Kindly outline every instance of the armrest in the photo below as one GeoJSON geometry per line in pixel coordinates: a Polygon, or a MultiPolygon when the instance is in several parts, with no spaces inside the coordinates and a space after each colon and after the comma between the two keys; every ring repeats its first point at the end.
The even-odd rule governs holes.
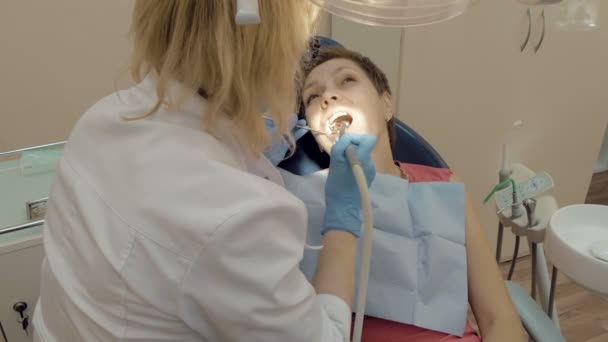
{"type": "Polygon", "coordinates": [[[506,285],[516,309],[524,326],[524,327],[532,339],[537,342],[555,342],[566,341],[555,324],[534,300],[529,295],[522,287],[507,280],[506,285]]]}

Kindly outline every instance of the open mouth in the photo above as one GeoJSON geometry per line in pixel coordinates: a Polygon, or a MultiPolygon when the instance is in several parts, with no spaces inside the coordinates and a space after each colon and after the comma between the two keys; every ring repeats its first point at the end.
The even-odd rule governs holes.
{"type": "Polygon", "coordinates": [[[337,134],[340,130],[343,125],[349,126],[352,124],[353,120],[352,116],[348,113],[343,111],[333,113],[327,121],[327,132],[330,134],[337,134]]]}

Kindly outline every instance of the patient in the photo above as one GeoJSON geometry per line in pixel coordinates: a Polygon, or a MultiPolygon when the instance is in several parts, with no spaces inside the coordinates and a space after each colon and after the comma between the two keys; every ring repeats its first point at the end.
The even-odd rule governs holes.
{"type": "MultiPolygon", "coordinates": [[[[391,94],[386,77],[382,71],[367,58],[343,48],[333,47],[320,50],[314,59],[305,66],[304,81],[301,94],[308,124],[311,128],[331,133],[331,126],[341,122],[349,123],[347,132],[371,134],[377,136],[377,144],[372,156],[377,172],[407,179],[410,183],[444,181],[460,182],[449,170],[395,162],[392,158],[392,147],[394,136],[393,108],[391,94]]],[[[469,302],[479,327],[482,339],[487,342],[502,341],[527,341],[525,333],[509,296],[477,215],[469,198],[466,196],[465,210],[466,224],[465,239],[468,292],[469,302]]],[[[367,317],[364,326],[364,341],[479,341],[468,324],[462,338],[403,324],[367,317]]],[[[315,138],[323,151],[330,151],[337,134],[325,135],[316,133],[315,138]]]]}

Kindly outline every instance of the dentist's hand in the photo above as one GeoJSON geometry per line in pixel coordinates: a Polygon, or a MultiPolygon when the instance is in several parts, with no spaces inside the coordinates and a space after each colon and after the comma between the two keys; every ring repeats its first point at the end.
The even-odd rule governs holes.
{"type": "MultiPolygon", "coordinates": [[[[286,138],[284,137],[275,136],[276,128],[273,121],[268,119],[264,119],[267,132],[273,137],[272,146],[268,150],[263,153],[276,167],[284,158],[289,150],[289,144],[286,138]]],[[[295,127],[296,125],[301,126],[306,126],[306,121],[302,119],[298,121],[296,113],[293,113],[290,118],[289,127],[296,142],[298,140],[307,133],[307,129],[297,128],[295,127]]]]}
{"type": "Polygon", "coordinates": [[[346,150],[348,146],[352,146],[359,160],[369,187],[376,174],[375,167],[371,159],[371,155],[377,139],[369,135],[359,135],[347,133],[338,140],[331,150],[331,158],[328,177],[325,188],[325,200],[326,208],[323,226],[321,230],[322,234],[330,230],[338,230],[347,231],[359,238],[361,231],[362,220],[361,215],[361,198],[353,172],[346,156],[346,150]]]}

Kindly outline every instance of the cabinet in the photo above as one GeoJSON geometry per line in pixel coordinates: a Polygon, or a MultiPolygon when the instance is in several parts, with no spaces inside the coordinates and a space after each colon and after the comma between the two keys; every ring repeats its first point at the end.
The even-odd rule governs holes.
{"type": "MultiPolygon", "coordinates": [[[[32,342],[32,327],[31,318],[39,295],[40,279],[40,268],[44,254],[42,243],[42,227],[38,222],[44,215],[50,187],[55,174],[54,170],[62,153],[61,143],[42,147],[35,147],[19,151],[0,153],[0,231],[4,231],[0,236],[0,319],[9,342],[32,342]],[[28,304],[24,314],[29,316],[29,335],[26,335],[18,321],[21,315],[12,308],[18,301],[28,304]],[[7,233],[5,229],[11,229],[25,225],[32,227],[7,233]]],[[[0,333],[0,342],[5,342],[2,338],[0,333]]]]}
{"type": "MultiPolygon", "coordinates": [[[[31,342],[33,329],[31,320],[39,293],[40,279],[40,268],[44,255],[40,227],[12,234],[20,234],[21,236],[9,243],[4,243],[0,239],[0,321],[3,326],[9,342],[31,342]],[[28,330],[29,334],[27,336],[18,322],[19,314],[13,310],[13,305],[18,302],[26,302],[28,307],[25,313],[31,318],[28,330]]],[[[0,333],[0,342],[4,342],[2,338],[0,333]]],[[[7,239],[7,234],[2,239],[7,239]]]]}

